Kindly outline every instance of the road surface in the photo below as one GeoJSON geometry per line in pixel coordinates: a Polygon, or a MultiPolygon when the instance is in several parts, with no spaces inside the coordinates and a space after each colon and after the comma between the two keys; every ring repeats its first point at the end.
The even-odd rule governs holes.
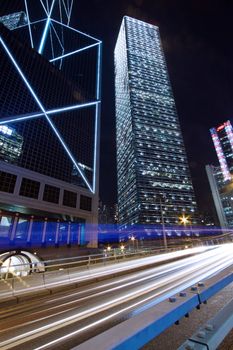
{"type": "MultiPolygon", "coordinates": [[[[129,271],[127,275],[112,278],[111,273],[107,280],[92,283],[77,289],[24,302],[15,306],[7,307],[0,311],[0,349],[28,350],[53,349],[69,349],[100,333],[116,324],[141,312],[153,305],[186,288],[217,273],[227,267],[233,265],[233,258],[232,254],[233,244],[227,244],[207,249],[193,256],[189,256],[177,261],[173,261],[156,267],[149,267],[145,265],[143,270],[136,272],[129,271]]],[[[113,268],[109,265],[102,269],[102,274],[107,274],[113,268]]],[[[116,267],[121,268],[120,262],[116,267]]],[[[135,260],[130,264],[136,264],[135,260]]]]}

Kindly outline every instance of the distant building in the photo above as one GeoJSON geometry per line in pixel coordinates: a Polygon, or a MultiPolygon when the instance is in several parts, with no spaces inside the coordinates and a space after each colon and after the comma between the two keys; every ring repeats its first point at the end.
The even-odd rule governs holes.
{"type": "Polygon", "coordinates": [[[4,235],[9,236],[10,241],[22,241],[54,244],[69,243],[87,244],[92,247],[97,246],[97,236],[98,208],[100,100],[100,81],[101,41],[69,26],[73,1],[47,1],[45,6],[41,1],[35,4],[25,0],[25,12],[13,13],[0,18],[1,73],[0,80],[0,225],[4,223],[4,235]]]}
{"type": "Polygon", "coordinates": [[[158,27],[126,16],[122,22],[115,49],[115,89],[117,149],[117,167],[118,189],[119,222],[122,226],[137,224],[162,224],[161,212],[164,211],[164,221],[166,225],[177,225],[182,214],[188,215],[193,226],[197,223],[196,203],[179,121],[160,38],[158,27]]]}
{"type": "Polygon", "coordinates": [[[0,125],[0,160],[11,163],[17,163],[18,160],[21,155],[22,151],[23,141],[23,137],[14,130],[6,125],[0,125]]]}
{"type": "Polygon", "coordinates": [[[5,27],[6,27],[11,30],[13,30],[21,26],[27,25],[28,24],[28,20],[26,15],[25,12],[22,11],[20,12],[13,13],[0,17],[0,23],[3,23],[5,27]]]}
{"type": "Polygon", "coordinates": [[[99,224],[117,224],[118,222],[118,208],[117,204],[111,205],[109,205],[103,204],[100,200],[99,205],[99,224]]]}
{"type": "Polygon", "coordinates": [[[233,129],[230,121],[227,121],[222,124],[216,128],[211,128],[210,131],[219,162],[220,166],[216,167],[209,165],[206,166],[207,175],[209,181],[214,202],[218,217],[221,227],[226,228],[233,228],[233,181],[232,177],[233,173],[233,129]]]}

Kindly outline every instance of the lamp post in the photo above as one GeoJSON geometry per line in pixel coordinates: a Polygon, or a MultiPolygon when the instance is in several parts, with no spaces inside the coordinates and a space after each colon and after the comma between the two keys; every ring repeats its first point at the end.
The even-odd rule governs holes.
{"type": "Polygon", "coordinates": [[[133,236],[132,235],[130,239],[133,243],[133,252],[135,249],[135,237],[133,236]]]}

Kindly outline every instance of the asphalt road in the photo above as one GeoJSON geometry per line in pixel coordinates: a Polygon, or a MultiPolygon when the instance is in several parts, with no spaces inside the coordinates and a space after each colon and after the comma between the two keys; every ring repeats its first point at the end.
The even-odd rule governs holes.
{"type": "MultiPolygon", "coordinates": [[[[205,279],[233,264],[233,258],[232,254],[233,244],[229,244],[205,250],[198,254],[152,268],[145,265],[143,270],[138,272],[129,271],[127,275],[112,278],[110,273],[108,280],[92,283],[83,287],[54,295],[42,297],[13,306],[4,308],[0,312],[0,349],[36,350],[43,349],[69,349],[100,333],[116,324],[141,312],[153,305],[186,288],[201,280],[205,279]]],[[[108,266],[102,269],[102,274],[108,274],[112,267],[108,266]]],[[[122,268],[119,262],[118,268],[122,268]]]]}

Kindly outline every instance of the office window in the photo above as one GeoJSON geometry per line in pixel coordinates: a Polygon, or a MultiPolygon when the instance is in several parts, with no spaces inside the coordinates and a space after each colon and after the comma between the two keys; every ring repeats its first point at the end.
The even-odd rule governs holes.
{"type": "Polygon", "coordinates": [[[48,202],[55,203],[59,203],[59,201],[60,189],[57,187],[49,185],[46,184],[44,190],[43,196],[43,200],[48,202]]]}
{"type": "Polygon", "coordinates": [[[77,196],[77,194],[73,192],[65,190],[64,189],[63,201],[63,205],[71,207],[76,208],[77,196]]]}
{"type": "Polygon", "coordinates": [[[20,192],[19,194],[23,196],[31,198],[38,199],[39,192],[40,186],[40,182],[35,181],[30,179],[24,178],[23,178],[21,183],[20,192]]]}
{"type": "Polygon", "coordinates": [[[1,171],[0,172],[0,191],[11,193],[15,192],[14,191],[15,184],[16,182],[17,176],[10,173],[5,172],[1,171]]]}
{"type": "Polygon", "coordinates": [[[80,209],[90,211],[92,210],[92,199],[91,197],[83,196],[85,195],[80,195],[80,209]]]}

